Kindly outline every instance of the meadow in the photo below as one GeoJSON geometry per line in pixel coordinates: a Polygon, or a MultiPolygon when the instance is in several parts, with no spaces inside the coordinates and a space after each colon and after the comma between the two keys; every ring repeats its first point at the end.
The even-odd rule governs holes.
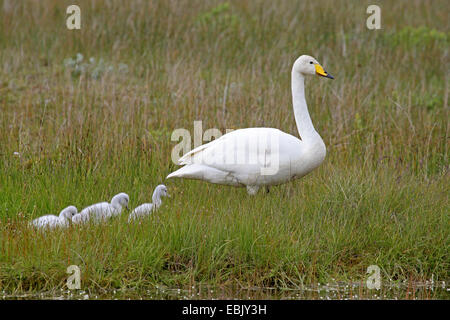
{"type": "MultiPolygon", "coordinates": [[[[197,296],[211,298],[210,292],[222,292],[218,297],[233,298],[234,289],[269,288],[282,292],[329,283],[365,283],[367,266],[380,266],[383,286],[433,281],[445,287],[441,296],[429,291],[420,298],[448,297],[450,250],[448,61],[450,12],[448,1],[377,1],[382,10],[382,30],[367,30],[366,25],[368,1],[127,1],[76,1],[81,9],[81,30],[66,29],[66,7],[75,1],[0,1],[0,294],[11,296],[66,290],[66,267],[73,264],[80,266],[82,290],[108,298],[118,289],[132,297],[151,297],[146,293],[158,288],[188,290],[205,287],[213,289],[197,296]],[[312,54],[336,79],[308,78],[306,85],[306,97],[313,122],[327,146],[327,158],[317,170],[302,178],[250,197],[244,189],[184,180],[164,180],[177,166],[171,162],[171,149],[179,142],[171,140],[172,131],[184,127],[193,134],[193,121],[202,120],[204,128],[233,129],[258,126],[275,127],[298,137],[292,110],[290,84],[291,65],[300,54],[312,54]],[[108,200],[120,191],[130,194],[130,208],[151,200],[153,188],[164,182],[172,195],[150,219],[128,225],[126,214],[104,225],[90,225],[42,234],[27,227],[27,222],[43,214],[56,214],[70,204],[80,209],[93,203],[108,200]]],[[[414,298],[414,290],[408,285],[396,297],[414,298]]]]}

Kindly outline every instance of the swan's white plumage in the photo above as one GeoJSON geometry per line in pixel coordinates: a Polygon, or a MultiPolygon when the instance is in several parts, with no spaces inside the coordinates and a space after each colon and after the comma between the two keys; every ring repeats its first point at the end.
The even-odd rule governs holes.
{"type": "Polygon", "coordinates": [[[153,212],[154,208],[153,210],[154,207],[152,203],[145,203],[141,205],[140,205],[134,209],[130,215],[129,216],[128,222],[130,222],[133,220],[146,216],[150,215],[153,212]]]}
{"type": "Polygon", "coordinates": [[[94,204],[85,208],[78,214],[73,217],[72,220],[75,224],[84,223],[92,219],[95,221],[104,221],[111,217],[113,217],[121,214],[123,206],[124,207],[128,208],[129,196],[125,193],[119,193],[112,198],[111,203],[105,202],[94,204]]]}
{"type": "Polygon", "coordinates": [[[164,196],[169,196],[166,186],[161,184],[156,187],[153,193],[152,198],[153,203],[145,203],[135,208],[129,216],[128,222],[130,222],[136,219],[150,215],[152,212],[156,210],[161,206],[162,202],[161,198],[164,196]]]}
{"type": "Polygon", "coordinates": [[[60,212],[59,216],[51,215],[46,215],[33,220],[31,223],[32,226],[39,228],[47,228],[52,229],[58,227],[68,227],[71,220],[73,216],[77,214],[77,208],[73,206],[68,206],[60,212]]]}
{"type": "Polygon", "coordinates": [[[298,58],[295,62],[292,69],[292,91],[294,114],[301,140],[298,138],[274,128],[249,128],[232,131],[213,141],[198,147],[187,153],[179,159],[178,164],[184,166],[171,174],[167,178],[175,177],[202,180],[214,183],[242,187],[246,186],[249,194],[255,194],[261,186],[268,186],[280,184],[303,176],[310,172],[322,163],[326,154],[326,148],[320,136],[315,130],[308,112],[304,91],[304,76],[310,74],[317,74],[331,78],[314,58],[305,55],[298,58]]]}
{"type": "Polygon", "coordinates": [[[99,203],[91,205],[83,209],[80,213],[80,214],[84,214],[95,219],[99,220],[108,218],[114,215],[117,211],[121,210],[121,207],[117,208],[113,207],[110,203],[106,202],[101,202],[103,203],[99,203]]]}
{"type": "Polygon", "coordinates": [[[90,217],[88,213],[84,212],[85,213],[79,213],[72,217],[72,223],[77,224],[86,223],[88,222],[90,217]]]}

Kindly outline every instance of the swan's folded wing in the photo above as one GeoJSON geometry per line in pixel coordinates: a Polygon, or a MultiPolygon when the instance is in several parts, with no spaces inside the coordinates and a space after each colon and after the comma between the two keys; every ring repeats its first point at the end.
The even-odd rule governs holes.
{"type": "Polygon", "coordinates": [[[94,204],[83,209],[80,213],[90,216],[90,218],[93,217],[98,219],[103,218],[109,217],[112,213],[112,206],[107,202],[102,202],[100,203],[94,204]]]}
{"type": "Polygon", "coordinates": [[[152,213],[153,205],[152,203],[145,203],[135,208],[129,216],[128,221],[129,222],[138,218],[148,215],[152,213]]]}
{"type": "Polygon", "coordinates": [[[153,209],[153,204],[151,203],[145,203],[137,207],[133,210],[133,214],[134,213],[138,215],[142,215],[151,213],[153,209]]]}
{"type": "Polygon", "coordinates": [[[58,225],[59,219],[57,216],[51,215],[47,215],[40,217],[32,221],[32,224],[36,227],[40,228],[47,227],[52,227],[58,225]]]}
{"type": "Polygon", "coordinates": [[[179,160],[181,165],[196,164],[203,165],[232,174],[236,172],[242,173],[248,175],[258,175],[263,167],[273,165],[275,161],[279,162],[279,155],[287,154],[285,151],[292,151],[298,142],[298,139],[274,128],[250,128],[246,129],[240,129],[229,133],[218,139],[197,148],[188,153],[179,160]],[[286,139],[289,143],[286,144],[286,139]]]}
{"type": "Polygon", "coordinates": [[[221,139],[222,139],[223,136],[220,138],[195,148],[181,157],[178,161],[178,164],[181,165],[192,164],[192,158],[196,155],[197,155],[201,152],[207,148],[211,147],[221,139]]]}

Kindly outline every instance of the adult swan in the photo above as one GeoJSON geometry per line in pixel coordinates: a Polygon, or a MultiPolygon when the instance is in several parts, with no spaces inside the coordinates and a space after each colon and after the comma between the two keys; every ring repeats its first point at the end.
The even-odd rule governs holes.
{"type": "Polygon", "coordinates": [[[170,174],[167,178],[175,177],[202,180],[212,183],[228,185],[239,187],[246,187],[249,194],[256,194],[261,186],[269,186],[281,184],[306,175],[322,163],[326,154],[326,148],[324,142],[313,126],[308,110],[305,98],[304,83],[305,76],[316,74],[323,77],[333,79],[313,57],[306,55],[302,55],[295,62],[292,69],[291,79],[293,106],[295,119],[301,140],[291,135],[274,128],[249,128],[236,130],[226,134],[213,141],[198,147],[182,156],[178,162],[183,167],[170,174]]]}

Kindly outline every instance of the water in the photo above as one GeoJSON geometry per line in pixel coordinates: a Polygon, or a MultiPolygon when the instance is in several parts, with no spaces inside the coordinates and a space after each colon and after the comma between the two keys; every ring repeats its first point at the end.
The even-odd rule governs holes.
{"type": "Polygon", "coordinates": [[[379,290],[373,289],[368,289],[364,283],[345,283],[341,282],[330,284],[319,284],[309,287],[289,289],[269,288],[260,288],[254,287],[250,288],[195,286],[181,289],[164,287],[160,286],[151,290],[142,290],[122,289],[98,292],[87,290],[58,290],[34,293],[18,294],[0,292],[0,299],[45,299],[60,300],[73,299],[77,300],[100,299],[164,299],[190,300],[203,299],[232,299],[255,300],[280,299],[294,300],[309,299],[319,300],[366,299],[408,299],[412,300],[433,299],[450,299],[450,288],[446,282],[428,282],[407,282],[383,284],[379,290]]]}

